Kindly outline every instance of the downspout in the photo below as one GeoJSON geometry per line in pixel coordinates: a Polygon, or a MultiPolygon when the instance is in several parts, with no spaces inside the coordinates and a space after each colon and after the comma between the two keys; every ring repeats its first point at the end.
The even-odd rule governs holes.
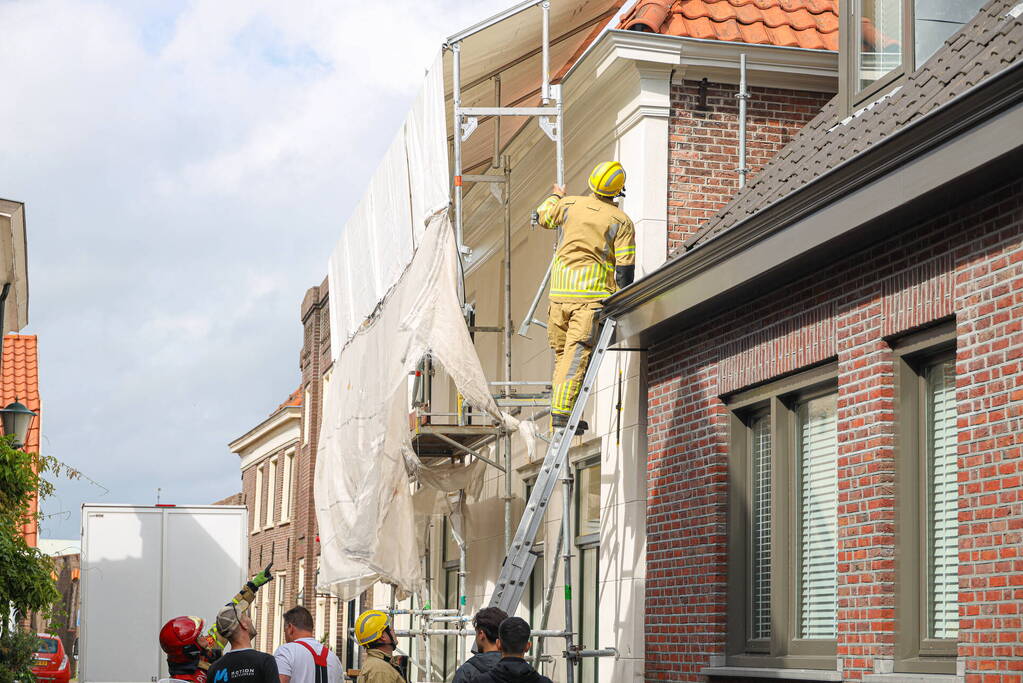
{"type": "Polygon", "coordinates": [[[739,101],[739,163],[738,172],[740,189],[745,187],[748,173],[746,154],[747,120],[747,101],[750,97],[747,88],[746,54],[742,53],[740,57],[740,87],[736,97],[739,101]]]}

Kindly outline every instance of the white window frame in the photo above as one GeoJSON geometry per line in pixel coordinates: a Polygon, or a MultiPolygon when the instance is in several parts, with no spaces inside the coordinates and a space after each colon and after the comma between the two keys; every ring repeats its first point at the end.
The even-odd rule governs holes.
{"type": "Polygon", "coordinates": [[[272,652],[276,650],[283,642],[283,615],[285,611],[287,576],[287,572],[278,572],[274,577],[275,588],[274,593],[274,615],[272,652]]]}
{"type": "Polygon", "coordinates": [[[267,478],[267,503],[266,520],[264,528],[268,529],[273,527],[275,523],[275,510],[278,502],[276,492],[276,475],[278,463],[278,458],[275,456],[269,460],[267,478]]]}
{"type": "Polygon", "coordinates": [[[327,635],[327,629],[326,618],[327,612],[326,604],[328,595],[317,592],[315,607],[315,613],[316,639],[322,642],[327,635]]]}
{"type": "Polygon", "coordinates": [[[339,602],[336,597],[331,596],[328,599],[327,607],[329,611],[329,640],[327,645],[332,651],[337,648],[338,630],[338,608],[339,602]]]}
{"type": "Polygon", "coordinates": [[[269,626],[270,602],[270,591],[260,591],[261,615],[261,620],[259,628],[258,640],[260,640],[262,646],[261,649],[266,650],[269,644],[271,635],[268,630],[269,626]]]}
{"type": "Polygon", "coordinates": [[[308,444],[310,440],[309,438],[309,434],[311,415],[311,391],[308,385],[303,394],[303,411],[302,434],[302,441],[303,445],[308,444]]]}
{"type": "Polygon", "coordinates": [[[263,494],[263,465],[258,465],[255,469],[255,489],[253,505],[253,520],[252,533],[258,533],[261,529],[262,502],[263,494]]]}
{"type": "MultiPolygon", "coordinates": [[[[574,465],[575,470],[573,512],[575,533],[574,538],[577,560],[573,567],[575,586],[572,594],[576,602],[576,616],[579,639],[576,644],[588,648],[599,648],[599,596],[600,532],[581,533],[584,493],[582,489],[582,473],[586,470],[595,470],[599,486],[601,474],[601,460],[599,451],[580,458],[574,465]],[[590,619],[586,618],[586,603],[592,591],[593,611],[590,619]]],[[[584,658],[578,663],[576,679],[582,683],[596,683],[600,680],[598,658],[584,658]]],[[[602,511],[598,503],[598,521],[602,511]]]]}
{"type": "Polygon", "coordinates": [[[293,485],[295,451],[292,449],[285,453],[283,457],[282,487],[281,492],[281,510],[280,523],[282,524],[290,522],[291,518],[293,502],[293,485]]]}

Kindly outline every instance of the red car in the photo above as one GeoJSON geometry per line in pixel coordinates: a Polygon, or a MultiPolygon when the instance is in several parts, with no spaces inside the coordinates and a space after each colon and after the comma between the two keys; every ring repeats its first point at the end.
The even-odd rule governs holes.
{"type": "Polygon", "coordinates": [[[58,637],[47,634],[38,634],[38,644],[34,658],[35,662],[32,669],[38,681],[48,683],[70,683],[70,663],[62,643],[58,637]]]}

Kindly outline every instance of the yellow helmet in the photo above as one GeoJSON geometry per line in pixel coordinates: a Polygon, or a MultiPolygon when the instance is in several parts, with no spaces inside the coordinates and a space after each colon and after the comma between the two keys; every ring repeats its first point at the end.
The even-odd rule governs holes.
{"type": "Polygon", "coordinates": [[[368,610],[360,614],[355,623],[355,634],[357,642],[361,645],[365,646],[379,639],[389,624],[388,616],[383,612],[379,610],[368,610]]]}
{"type": "Polygon", "coordinates": [[[596,194],[614,198],[623,192],[626,176],[623,166],[618,161],[607,161],[599,164],[594,168],[589,177],[589,188],[596,194]]]}

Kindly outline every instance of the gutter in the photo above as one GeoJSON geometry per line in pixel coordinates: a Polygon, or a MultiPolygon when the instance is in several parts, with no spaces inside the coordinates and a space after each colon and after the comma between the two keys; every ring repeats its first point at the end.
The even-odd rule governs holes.
{"type": "MultiPolygon", "coordinates": [[[[604,315],[618,318],[634,311],[699,274],[861,189],[1011,108],[1023,103],[1023,59],[1013,64],[855,155],[801,187],[780,198],[722,233],[667,262],[647,276],[605,300],[604,315]]],[[[756,273],[749,273],[747,277],[734,283],[732,290],[749,281],[756,273]]],[[[679,315],[685,311],[675,311],[655,325],[679,315]]],[[[718,299],[719,295],[701,301],[706,305],[718,299]]]]}

